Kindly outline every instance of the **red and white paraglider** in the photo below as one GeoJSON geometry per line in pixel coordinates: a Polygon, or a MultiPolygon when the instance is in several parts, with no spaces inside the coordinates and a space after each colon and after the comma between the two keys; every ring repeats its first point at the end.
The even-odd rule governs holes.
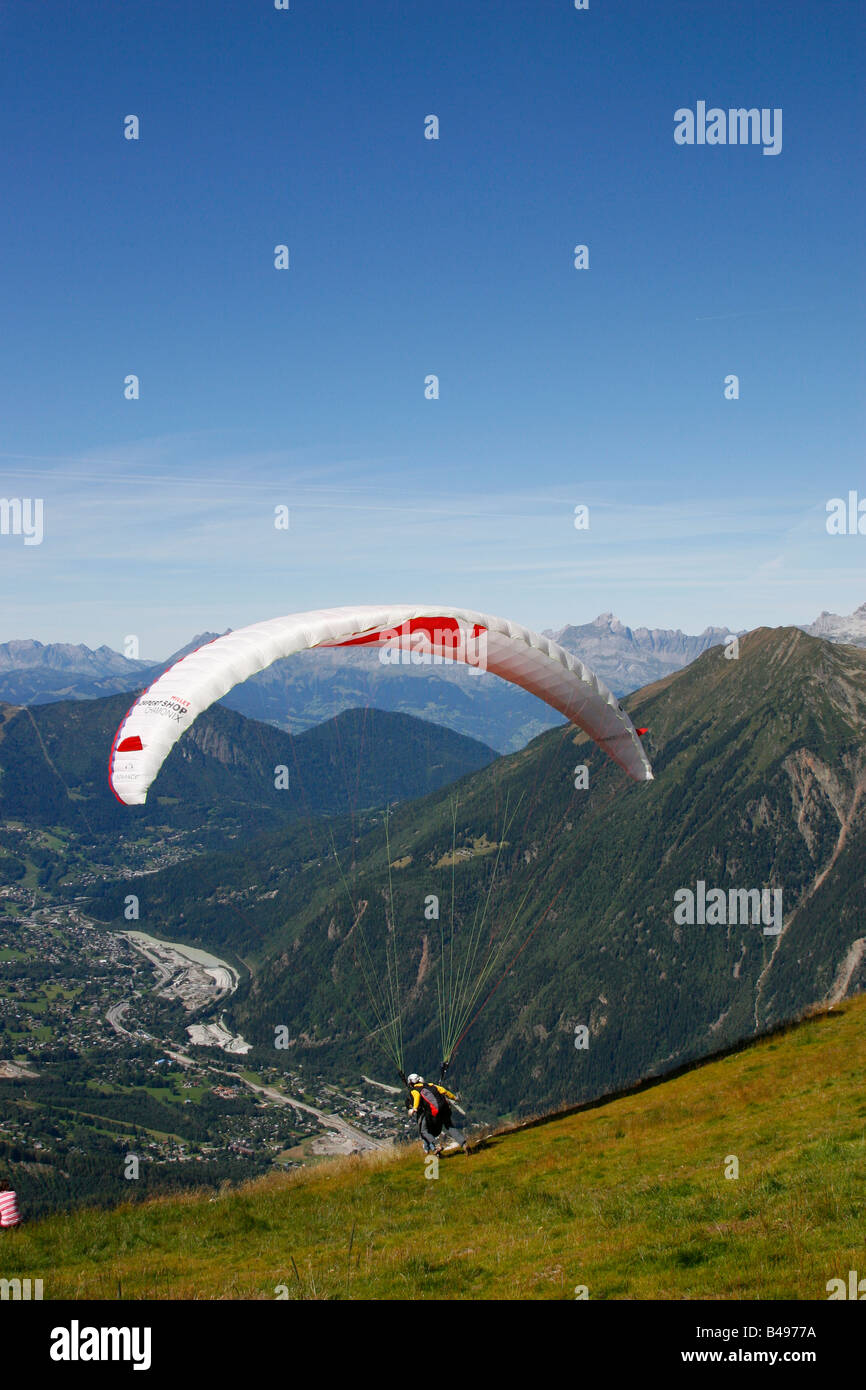
{"type": "Polygon", "coordinates": [[[539,697],[587,734],[636,781],[652,780],[652,770],[633,723],[608,688],[580,660],[553,641],[511,621],[470,610],[424,605],[367,606],[308,611],[257,623],[222,636],[179,660],[137,699],[118,730],[110,751],[109,784],[120,801],[129,805],[144,805],[149,788],[175,742],[202,712],[236,686],[278,660],[301,651],[321,647],[384,645],[417,653],[420,659],[451,660],[481,667],[539,697]]]}

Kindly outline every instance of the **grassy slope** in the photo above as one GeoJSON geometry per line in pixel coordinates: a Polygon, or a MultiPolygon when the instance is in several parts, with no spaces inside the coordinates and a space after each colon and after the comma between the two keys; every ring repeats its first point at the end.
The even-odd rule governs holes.
{"type": "Polygon", "coordinates": [[[862,1079],[866,1065],[866,996],[646,1090],[528,1129],[500,1135],[473,1156],[443,1159],[438,1180],[426,1180],[419,1146],[399,1156],[338,1160],[297,1176],[273,1176],[221,1197],[194,1196],[50,1219],[4,1236],[4,1274],[45,1278],[45,1298],[273,1298],[276,1285],[287,1284],[290,1298],[571,1299],[576,1285],[588,1285],[590,1298],[825,1299],[827,1280],[863,1267],[866,1170],[862,1079]],[[739,1180],[724,1179],[725,1156],[735,1154],[741,1163],[739,1180]]]}

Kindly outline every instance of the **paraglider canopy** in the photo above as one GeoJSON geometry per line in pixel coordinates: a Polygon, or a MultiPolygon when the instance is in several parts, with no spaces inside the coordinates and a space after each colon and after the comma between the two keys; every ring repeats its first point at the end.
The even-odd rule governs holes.
{"type": "Polygon", "coordinates": [[[576,657],[551,640],[513,622],[475,611],[437,606],[406,605],[366,606],[309,611],[254,624],[222,636],[177,661],[135,701],[117,732],[110,753],[109,782],[118,800],[129,805],[145,804],[148,790],[173,745],[198,715],[240,683],[280,659],[312,648],[375,645],[410,651],[421,660],[455,661],[491,672],[539,697],[588,734],[634,781],[650,781],[653,772],[633,724],[605,684],[576,657]]]}

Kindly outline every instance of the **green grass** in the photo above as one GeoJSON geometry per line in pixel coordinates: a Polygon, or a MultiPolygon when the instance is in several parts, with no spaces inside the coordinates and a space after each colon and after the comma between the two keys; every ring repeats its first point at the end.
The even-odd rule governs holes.
{"type": "Polygon", "coordinates": [[[133,1119],[116,1119],[88,1112],[82,1109],[64,1106],[64,1113],[66,1117],[83,1118],[98,1122],[87,1127],[97,1133],[106,1134],[113,1138],[126,1139],[134,1125],[143,1134],[159,1141],[171,1140],[178,1145],[190,1146],[190,1140],[173,1132],[160,1130],[143,1125],[133,1119]]]}
{"type": "Polygon", "coordinates": [[[60,983],[53,983],[43,986],[41,993],[43,997],[50,1002],[55,1002],[58,998],[67,1001],[76,999],[83,994],[83,985],[65,986],[60,983]]]}
{"type": "Polygon", "coordinates": [[[866,1066],[866,997],[766,1040],[642,1091],[566,1117],[494,1136],[476,1154],[442,1159],[437,1180],[427,1180],[420,1149],[329,1161],[312,1170],[268,1177],[234,1191],[161,1199],[108,1212],[87,1210],[21,1228],[8,1245],[5,1275],[43,1277],[48,1298],[247,1298],[272,1299],[281,1285],[292,1299],[573,1299],[576,1286],[586,1285],[593,1299],[824,1299],[828,1280],[864,1266],[862,1232],[866,1223],[866,1144],[862,1079],[866,1066]],[[739,1178],[725,1179],[730,1155],[739,1159],[739,1178]]]}
{"type": "Polygon", "coordinates": [[[171,1086],[146,1085],[140,1088],[155,1100],[162,1103],[170,1103],[179,1104],[182,1098],[178,1090],[171,1086]]]}
{"type": "Polygon", "coordinates": [[[102,1095],[121,1095],[134,1098],[143,1092],[159,1102],[180,1105],[186,1100],[197,1102],[212,1089],[207,1085],[183,1089],[180,1085],[170,1086],[165,1084],[137,1086],[120,1085],[107,1080],[90,1078],[85,1084],[88,1089],[102,1095]]]}
{"type": "Polygon", "coordinates": [[[55,1031],[50,1025],[42,1025],[30,1026],[26,1031],[7,1029],[4,1035],[7,1040],[13,1040],[21,1044],[32,1045],[33,1041],[47,1042],[57,1036],[55,1031]]]}
{"type": "Polygon", "coordinates": [[[69,1001],[78,998],[83,992],[83,986],[79,985],[67,986],[61,983],[41,983],[36,985],[28,983],[27,987],[30,992],[28,998],[17,994],[17,982],[15,982],[16,993],[0,984],[0,997],[4,997],[14,1002],[22,1009],[31,1013],[43,1013],[58,999],[69,1001]]]}
{"type": "Polygon", "coordinates": [[[32,860],[26,857],[26,853],[21,856],[26,867],[25,873],[16,885],[32,891],[36,890],[38,886],[38,878],[39,870],[32,860]]]}

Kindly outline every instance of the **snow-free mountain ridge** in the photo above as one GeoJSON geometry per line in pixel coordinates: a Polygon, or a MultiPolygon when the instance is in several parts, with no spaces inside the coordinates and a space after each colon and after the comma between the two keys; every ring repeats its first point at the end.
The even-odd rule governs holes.
{"type": "MultiPolygon", "coordinates": [[[[435,722],[506,752],[516,750],[560,719],[530,695],[459,665],[432,667],[410,663],[386,664],[375,649],[320,650],[279,662],[228,694],[224,703],[238,712],[297,734],[350,708],[369,706],[412,715],[435,722]]],[[[0,645],[0,703],[32,705],[136,691],[151,683],[172,663],[221,634],[204,631],[163,661],[132,660],[104,645],[94,651],[83,645],[15,640],[0,645]]],[[[710,625],[697,635],[677,629],[630,627],[609,611],[586,623],[546,629],[544,634],[579,656],[619,698],[684,668],[710,648],[724,643],[731,629],[710,625]]],[[[846,617],[823,611],[813,623],[800,625],[804,632],[836,642],[866,647],[866,602],[846,617]]]]}

